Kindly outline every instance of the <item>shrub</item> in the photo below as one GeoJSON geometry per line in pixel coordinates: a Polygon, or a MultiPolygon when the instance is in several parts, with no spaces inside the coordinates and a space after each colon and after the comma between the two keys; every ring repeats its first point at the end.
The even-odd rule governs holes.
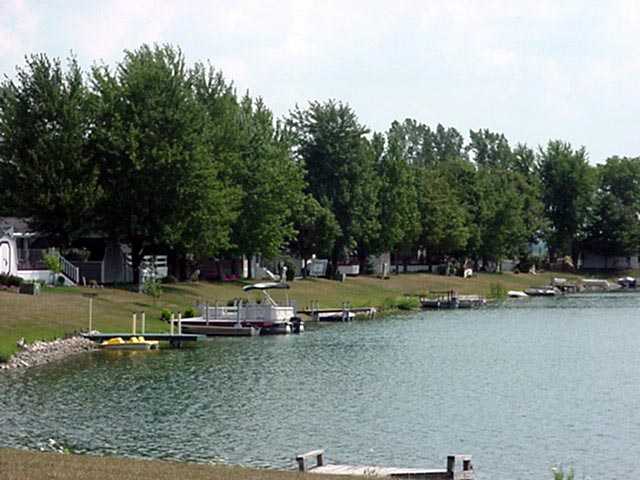
{"type": "Polygon", "coordinates": [[[446,264],[439,264],[437,268],[437,271],[439,275],[447,275],[448,273],[448,265],[446,264]]]}
{"type": "Polygon", "coordinates": [[[62,272],[62,264],[59,252],[55,249],[50,249],[50,250],[43,254],[43,261],[47,269],[52,271],[55,274],[62,272]]]}
{"type": "Polygon", "coordinates": [[[59,286],[63,286],[65,282],[65,280],[63,276],[61,275],[59,275],[56,281],[59,286]]]}
{"type": "Polygon", "coordinates": [[[286,280],[289,281],[293,281],[295,276],[296,266],[295,262],[290,257],[286,257],[283,262],[284,266],[287,268],[286,275],[286,280]]]}
{"type": "Polygon", "coordinates": [[[397,308],[404,310],[409,310],[418,309],[422,306],[419,298],[414,296],[405,296],[397,299],[396,302],[397,308]]]}
{"type": "Polygon", "coordinates": [[[171,310],[167,309],[168,308],[163,308],[160,313],[160,320],[164,322],[169,323],[171,318],[172,313],[171,310]]]}
{"type": "Polygon", "coordinates": [[[396,304],[395,300],[392,298],[385,298],[383,302],[382,301],[381,309],[384,310],[390,310],[395,308],[396,304]]]}
{"type": "Polygon", "coordinates": [[[153,280],[149,280],[144,283],[144,292],[155,300],[159,299],[163,292],[160,282],[153,280]]]}
{"type": "Polygon", "coordinates": [[[198,312],[192,307],[187,307],[184,311],[182,317],[185,318],[193,318],[198,316],[198,312]]]}
{"type": "Polygon", "coordinates": [[[508,293],[504,286],[500,283],[492,283],[490,286],[490,292],[488,296],[493,299],[502,299],[506,298],[508,293]]]}
{"type": "Polygon", "coordinates": [[[164,284],[168,284],[177,283],[177,281],[178,281],[176,277],[172,275],[168,275],[162,279],[162,283],[164,284]]]}
{"type": "Polygon", "coordinates": [[[24,282],[23,278],[13,275],[8,276],[8,281],[7,285],[10,286],[18,287],[24,282]]]}

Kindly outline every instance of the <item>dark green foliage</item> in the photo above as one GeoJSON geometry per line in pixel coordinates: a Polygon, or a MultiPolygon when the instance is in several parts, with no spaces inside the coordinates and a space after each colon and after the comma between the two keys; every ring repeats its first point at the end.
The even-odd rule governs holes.
{"type": "Polygon", "coordinates": [[[220,178],[221,159],[216,157],[209,135],[212,120],[195,95],[182,53],[168,46],[144,46],[137,50],[127,52],[113,75],[106,67],[96,67],[93,71],[95,129],[92,139],[96,162],[100,167],[100,181],[105,194],[99,206],[100,225],[113,239],[131,245],[135,280],[144,250],[153,244],[178,251],[197,250],[213,255],[229,245],[230,227],[237,195],[220,178]]]}
{"type": "Polygon", "coordinates": [[[23,279],[20,277],[12,275],[4,274],[0,274],[0,285],[3,285],[9,287],[18,287],[23,283],[23,279]]]}
{"type": "Polygon", "coordinates": [[[168,275],[165,277],[161,279],[163,280],[161,280],[163,284],[170,284],[175,283],[179,280],[174,276],[172,275],[168,275]]]}
{"type": "Polygon", "coordinates": [[[333,264],[344,258],[347,253],[354,250],[361,252],[373,241],[372,237],[378,229],[378,205],[376,199],[378,188],[378,180],[374,173],[375,151],[364,136],[369,130],[360,124],[355,113],[348,105],[331,100],[324,103],[311,102],[307,110],[294,109],[288,120],[289,131],[297,147],[296,152],[300,162],[304,162],[307,172],[307,190],[318,202],[321,206],[332,212],[340,228],[340,232],[336,239],[332,253],[333,264]]]}
{"type": "Polygon", "coordinates": [[[545,235],[550,252],[552,260],[570,254],[575,260],[580,241],[584,236],[589,212],[594,192],[594,169],[589,165],[584,147],[574,151],[570,144],[559,141],[550,141],[545,149],[540,148],[540,157],[538,163],[538,168],[542,189],[542,198],[545,208],[545,214],[550,223],[545,235]]]}
{"type": "Polygon", "coordinates": [[[282,246],[295,237],[294,222],[296,208],[303,201],[302,192],[304,185],[304,170],[289,154],[291,146],[280,130],[274,127],[272,113],[259,98],[256,102],[246,95],[241,102],[239,113],[240,127],[240,152],[230,176],[243,194],[240,209],[240,213],[233,227],[233,253],[237,256],[244,255],[249,256],[259,254],[267,258],[274,258],[282,246]]]}
{"type": "Polygon", "coordinates": [[[81,236],[91,225],[96,203],[101,197],[96,165],[91,158],[88,137],[93,127],[89,106],[89,94],[79,67],[74,59],[68,61],[68,70],[64,70],[59,60],[51,60],[45,55],[34,55],[27,58],[25,67],[18,67],[16,79],[4,81],[0,87],[0,183],[0,201],[6,213],[29,218],[32,229],[56,238],[59,244],[65,246],[81,236]]]}
{"type": "Polygon", "coordinates": [[[293,259],[289,257],[286,257],[283,261],[283,266],[287,268],[286,275],[286,280],[289,281],[293,281],[295,276],[296,269],[296,265],[293,259]]]}
{"type": "Polygon", "coordinates": [[[611,157],[597,169],[599,188],[590,213],[590,221],[586,231],[586,237],[583,243],[585,251],[606,256],[636,256],[640,250],[640,221],[638,217],[640,210],[640,187],[637,182],[640,177],[640,158],[627,158],[611,157]]]}
{"type": "Polygon", "coordinates": [[[340,228],[332,212],[327,208],[320,205],[316,199],[310,194],[303,195],[302,202],[295,206],[295,214],[293,226],[297,233],[296,237],[291,241],[290,246],[292,252],[298,255],[303,259],[309,259],[314,254],[321,258],[325,258],[330,256],[333,248],[334,242],[340,232],[340,228]]]}
{"type": "Polygon", "coordinates": [[[187,307],[184,311],[182,315],[182,318],[193,318],[199,316],[199,315],[196,309],[192,307],[187,307]]]}

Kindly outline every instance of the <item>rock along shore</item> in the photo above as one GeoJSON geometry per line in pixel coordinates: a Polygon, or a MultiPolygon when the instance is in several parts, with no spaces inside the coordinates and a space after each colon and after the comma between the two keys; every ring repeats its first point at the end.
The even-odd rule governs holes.
{"type": "Polygon", "coordinates": [[[49,342],[45,341],[37,341],[32,344],[24,345],[21,351],[15,353],[7,363],[0,363],[0,370],[23,368],[44,364],[55,361],[70,355],[88,351],[94,349],[96,345],[92,341],[80,336],[72,336],[66,338],[54,340],[49,342]]]}

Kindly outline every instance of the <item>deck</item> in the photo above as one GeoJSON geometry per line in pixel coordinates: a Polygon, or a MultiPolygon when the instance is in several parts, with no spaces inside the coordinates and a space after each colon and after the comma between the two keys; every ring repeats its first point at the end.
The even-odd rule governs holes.
{"type": "Polygon", "coordinates": [[[471,455],[451,455],[447,457],[447,469],[405,468],[372,466],[350,465],[334,464],[324,465],[324,450],[320,449],[305,453],[296,457],[300,471],[320,474],[366,476],[440,480],[474,480],[474,471],[471,462],[471,455]],[[309,467],[308,458],[316,457],[316,466],[309,467]]]}

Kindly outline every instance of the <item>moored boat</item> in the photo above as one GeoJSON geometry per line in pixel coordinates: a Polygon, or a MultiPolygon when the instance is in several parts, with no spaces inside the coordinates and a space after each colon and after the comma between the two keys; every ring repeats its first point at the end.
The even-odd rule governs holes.
{"type": "Polygon", "coordinates": [[[526,293],[523,291],[510,290],[509,292],[508,290],[508,296],[511,298],[524,298],[528,297],[527,293],[526,293]]]}
{"type": "Polygon", "coordinates": [[[551,286],[543,286],[539,287],[532,287],[524,290],[524,293],[529,296],[553,296],[558,295],[562,292],[558,288],[551,286]]]}
{"type": "Polygon", "coordinates": [[[243,291],[248,292],[254,290],[262,291],[263,297],[260,303],[256,302],[251,299],[236,301],[233,306],[221,306],[216,303],[212,306],[207,302],[200,307],[202,317],[182,319],[180,323],[183,332],[204,334],[212,336],[242,336],[300,333],[304,330],[304,325],[301,319],[297,317],[294,305],[286,299],[284,304],[279,304],[270,296],[269,291],[275,289],[290,289],[289,285],[281,282],[270,282],[244,286],[243,291]]]}

